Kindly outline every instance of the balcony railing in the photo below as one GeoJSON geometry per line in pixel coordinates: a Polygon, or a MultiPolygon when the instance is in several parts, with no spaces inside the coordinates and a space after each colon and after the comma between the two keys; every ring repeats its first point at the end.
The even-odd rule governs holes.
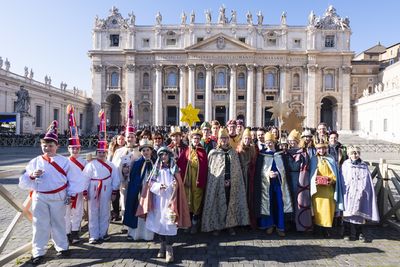
{"type": "Polygon", "coordinates": [[[112,86],[108,86],[107,89],[107,91],[121,91],[121,87],[117,86],[118,87],[112,86]]]}
{"type": "Polygon", "coordinates": [[[168,93],[178,93],[178,91],[179,91],[177,86],[163,86],[163,92],[168,93]]]}
{"type": "Polygon", "coordinates": [[[226,85],[214,85],[213,91],[216,93],[224,93],[228,92],[228,89],[226,85]]]}
{"type": "Polygon", "coordinates": [[[263,88],[263,92],[266,93],[274,93],[279,92],[279,87],[276,86],[272,87],[268,87],[264,86],[263,88]]]}

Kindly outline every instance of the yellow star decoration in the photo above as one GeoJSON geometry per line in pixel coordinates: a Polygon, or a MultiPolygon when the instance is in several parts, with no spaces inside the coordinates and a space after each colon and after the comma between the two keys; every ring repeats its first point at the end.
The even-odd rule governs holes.
{"type": "Polygon", "coordinates": [[[188,123],[188,124],[190,128],[195,122],[199,122],[200,120],[198,116],[198,114],[200,110],[193,107],[192,104],[188,104],[185,108],[182,108],[180,109],[182,114],[180,121],[188,123]]]}
{"type": "Polygon", "coordinates": [[[286,118],[287,117],[289,112],[290,112],[289,103],[288,101],[281,103],[280,99],[278,99],[268,111],[272,113],[271,120],[275,119],[282,120],[282,118],[286,118]]]}
{"type": "Polygon", "coordinates": [[[294,110],[292,110],[289,115],[288,117],[283,119],[282,130],[285,130],[289,132],[294,129],[295,129],[301,132],[302,128],[302,122],[304,121],[305,117],[306,116],[298,116],[294,110]]]}

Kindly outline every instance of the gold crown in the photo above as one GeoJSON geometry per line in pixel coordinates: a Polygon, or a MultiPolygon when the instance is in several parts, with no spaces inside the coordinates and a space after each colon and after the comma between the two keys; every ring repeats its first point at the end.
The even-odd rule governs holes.
{"type": "Polygon", "coordinates": [[[190,132],[190,136],[193,137],[195,135],[200,135],[198,136],[202,137],[202,133],[200,129],[195,129],[190,132]]]}
{"type": "Polygon", "coordinates": [[[289,134],[289,136],[287,138],[288,141],[295,141],[299,142],[301,138],[300,133],[300,132],[295,129],[293,129],[289,134]]]}
{"type": "Polygon", "coordinates": [[[271,141],[275,142],[276,140],[275,135],[270,132],[266,132],[264,137],[265,139],[265,141],[271,141]]]}
{"type": "Polygon", "coordinates": [[[227,128],[222,128],[219,130],[218,137],[218,138],[225,137],[229,138],[229,135],[227,130],[225,129],[227,128]]]}
{"type": "Polygon", "coordinates": [[[179,135],[177,134],[181,135],[182,135],[182,134],[181,130],[179,126],[171,126],[171,131],[170,136],[179,135]]]}

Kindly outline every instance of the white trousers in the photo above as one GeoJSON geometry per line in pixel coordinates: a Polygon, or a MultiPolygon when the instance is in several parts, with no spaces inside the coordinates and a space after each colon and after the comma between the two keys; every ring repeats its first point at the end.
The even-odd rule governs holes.
{"type": "Polygon", "coordinates": [[[47,248],[48,242],[51,236],[55,249],[58,251],[68,250],[68,240],[66,234],[66,227],[64,218],[66,210],[65,200],[66,196],[66,190],[53,194],[46,194],[34,192],[32,196],[32,212],[33,218],[32,225],[33,229],[32,244],[32,256],[36,257],[45,255],[47,248]]]}
{"type": "Polygon", "coordinates": [[[82,192],[77,195],[77,199],[76,208],[72,208],[71,205],[67,205],[66,208],[66,214],[65,218],[66,226],[66,230],[67,234],[70,234],[72,230],[73,231],[79,231],[81,226],[81,223],[83,215],[83,205],[84,201],[82,192]]]}
{"type": "Polygon", "coordinates": [[[98,181],[91,181],[88,190],[88,198],[89,228],[89,234],[90,238],[99,239],[104,237],[107,233],[109,225],[110,219],[110,210],[112,190],[111,185],[111,179],[103,181],[102,189],[99,197],[97,197],[97,193],[98,181]]]}

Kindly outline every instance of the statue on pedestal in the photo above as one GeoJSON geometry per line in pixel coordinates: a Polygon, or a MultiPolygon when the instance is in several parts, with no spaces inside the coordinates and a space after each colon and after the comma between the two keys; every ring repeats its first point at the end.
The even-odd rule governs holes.
{"type": "Polygon", "coordinates": [[[195,22],[195,13],[193,9],[190,16],[190,24],[194,24],[195,22]]]}
{"type": "Polygon", "coordinates": [[[128,13],[129,21],[130,26],[134,26],[135,24],[135,20],[136,18],[133,12],[133,11],[130,13],[128,13]]]}
{"type": "Polygon", "coordinates": [[[31,67],[29,75],[29,79],[33,79],[34,75],[34,73],[32,69],[31,67]]]}
{"type": "Polygon", "coordinates": [[[286,25],[287,24],[286,21],[287,17],[287,13],[284,11],[283,10],[281,17],[281,25],[286,25]]]}
{"type": "Polygon", "coordinates": [[[236,24],[237,22],[237,14],[236,10],[231,10],[231,18],[230,22],[233,24],[236,24]]]}
{"type": "Polygon", "coordinates": [[[218,23],[221,24],[225,24],[227,20],[225,14],[225,7],[222,5],[219,9],[218,23]]]}
{"type": "Polygon", "coordinates": [[[257,14],[258,25],[261,26],[263,23],[264,16],[263,15],[260,9],[257,14]]]}
{"type": "Polygon", "coordinates": [[[205,13],[206,19],[206,23],[209,24],[210,24],[212,19],[211,18],[211,14],[210,10],[206,10],[205,13]]]}
{"type": "Polygon", "coordinates": [[[252,15],[250,11],[247,11],[246,17],[248,25],[253,25],[253,19],[252,15]]]}
{"type": "Polygon", "coordinates": [[[158,13],[156,15],[156,23],[157,25],[161,25],[162,20],[162,16],[160,12],[158,10],[158,13]]]}
{"type": "Polygon", "coordinates": [[[28,77],[29,71],[28,72],[28,68],[26,65],[24,68],[24,76],[27,77],[28,77]]]}
{"type": "Polygon", "coordinates": [[[3,60],[1,56],[0,58],[0,69],[2,69],[3,65],[3,60]]]}
{"type": "Polygon", "coordinates": [[[17,98],[15,110],[16,112],[24,114],[24,113],[28,113],[30,108],[30,99],[28,90],[25,89],[24,86],[20,86],[20,88],[18,92],[16,94],[17,98]]]}
{"type": "Polygon", "coordinates": [[[182,10],[181,19],[181,25],[186,25],[187,16],[185,12],[183,11],[182,10]]]}
{"type": "Polygon", "coordinates": [[[7,71],[9,71],[10,67],[10,61],[9,63],[8,58],[6,58],[5,65],[6,72],[7,71]]]}

